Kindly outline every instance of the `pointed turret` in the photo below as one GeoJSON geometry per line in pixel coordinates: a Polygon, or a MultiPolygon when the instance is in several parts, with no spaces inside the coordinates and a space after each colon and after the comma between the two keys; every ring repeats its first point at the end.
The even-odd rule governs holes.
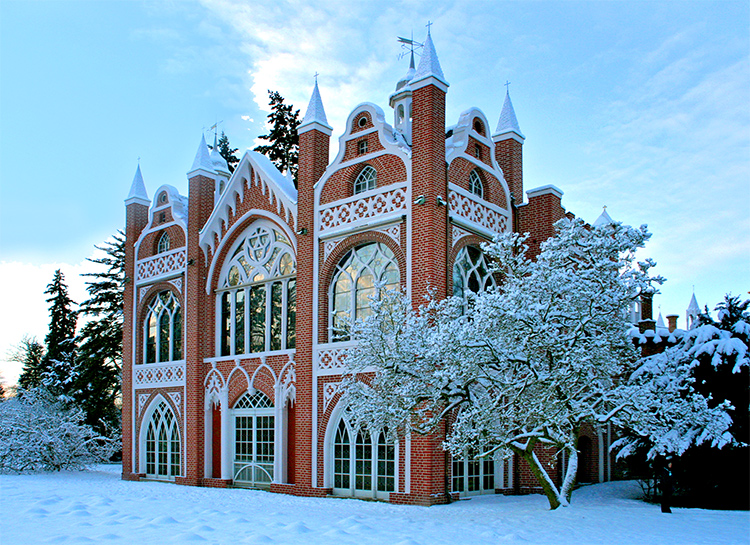
{"type": "Polygon", "coordinates": [[[227,178],[229,176],[230,172],[227,162],[221,154],[219,150],[218,142],[217,138],[217,134],[215,132],[214,139],[214,144],[212,149],[210,153],[210,157],[213,169],[218,173],[226,174],[227,178]]]}
{"type": "Polygon", "coordinates": [[[658,316],[657,320],[656,325],[658,328],[666,328],[666,326],[660,310],[658,316]]]}
{"type": "Polygon", "coordinates": [[[135,174],[129,193],[125,200],[126,206],[133,203],[142,204],[148,207],[151,203],[148,197],[140,167],[138,164],[135,174]]]}
{"type": "Polygon", "coordinates": [[[316,79],[312,95],[303,120],[298,129],[298,134],[301,134],[314,128],[316,128],[322,132],[330,136],[333,129],[328,123],[319,91],[318,84],[316,79]]]}
{"type": "Polygon", "coordinates": [[[505,179],[508,184],[513,201],[517,207],[523,203],[523,167],[522,148],[525,138],[521,132],[515,112],[507,88],[506,95],[497,127],[492,139],[495,144],[495,157],[504,174],[505,179]]]}
{"type": "Polygon", "coordinates": [[[593,226],[598,227],[615,223],[609,215],[606,210],[607,206],[604,206],[602,212],[598,218],[594,221],[593,226]]]}
{"type": "Polygon", "coordinates": [[[212,178],[216,178],[216,173],[209,153],[207,144],[203,135],[201,135],[201,139],[191,170],[187,173],[188,178],[191,178],[198,174],[203,174],[212,178]]]}
{"type": "Polygon", "coordinates": [[[423,48],[421,60],[411,81],[412,91],[430,84],[435,85],[445,92],[449,86],[441,68],[439,61],[431,36],[429,29],[423,48]]]}
{"type": "Polygon", "coordinates": [[[405,76],[397,83],[395,92],[390,96],[389,103],[394,110],[394,126],[405,138],[408,143],[411,144],[411,128],[412,106],[412,91],[410,83],[415,74],[414,53],[412,49],[410,60],[410,66],[405,76]]]}
{"type": "Polygon", "coordinates": [[[686,321],[688,329],[693,329],[697,325],[700,312],[700,308],[697,302],[694,291],[689,304],[689,305],[686,311],[686,321]]]}
{"type": "Polygon", "coordinates": [[[513,133],[522,143],[525,138],[520,129],[516,115],[509,94],[509,90],[506,90],[506,95],[496,130],[494,136],[501,136],[511,133],[513,133]]]}

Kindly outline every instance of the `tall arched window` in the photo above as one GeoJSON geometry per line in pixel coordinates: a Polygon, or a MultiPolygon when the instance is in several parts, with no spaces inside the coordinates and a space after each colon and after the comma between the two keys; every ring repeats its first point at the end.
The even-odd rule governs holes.
{"type": "Polygon", "coordinates": [[[453,270],[453,295],[458,297],[467,298],[468,292],[472,292],[476,293],[487,289],[495,285],[495,281],[490,271],[484,255],[481,250],[473,246],[465,246],[457,255],[453,270]]]}
{"type": "Polygon", "coordinates": [[[157,253],[162,253],[166,252],[170,250],[170,238],[167,232],[164,232],[159,240],[157,249],[157,253]]]}
{"type": "Polygon", "coordinates": [[[477,458],[475,452],[469,451],[464,457],[452,457],[452,462],[451,467],[452,471],[451,486],[451,491],[459,493],[461,496],[482,494],[495,492],[495,461],[493,456],[487,457],[481,459],[477,458]]]}
{"type": "Polygon", "coordinates": [[[330,324],[331,338],[333,342],[350,340],[352,322],[363,319],[371,313],[370,302],[371,297],[380,297],[381,290],[400,289],[400,275],[397,261],[393,253],[385,244],[373,242],[361,245],[348,251],[336,267],[330,292],[330,324]]]}
{"type": "Polygon", "coordinates": [[[235,436],[233,480],[236,484],[265,487],[272,483],[274,470],[275,440],[274,405],[264,393],[259,391],[252,395],[245,393],[234,406],[234,426],[235,436]]]}
{"type": "Polygon", "coordinates": [[[150,302],[144,325],[145,353],[145,363],[153,363],[182,360],[182,322],[180,305],[177,299],[171,291],[166,290],[157,294],[150,302]]]}
{"type": "Polygon", "coordinates": [[[377,430],[373,431],[363,428],[355,429],[351,423],[346,411],[339,421],[334,435],[332,449],[332,481],[334,493],[341,495],[378,498],[388,498],[388,493],[395,490],[396,482],[396,444],[387,440],[387,430],[377,430]]]}
{"type": "Polygon", "coordinates": [[[469,176],[470,180],[470,191],[481,198],[483,198],[484,194],[483,189],[483,185],[480,177],[476,169],[471,171],[469,176]]]}
{"type": "Polygon", "coordinates": [[[146,473],[149,478],[171,479],[180,474],[180,441],[178,425],[171,409],[163,399],[158,404],[147,424],[145,448],[146,473]]]}
{"type": "Polygon", "coordinates": [[[218,297],[219,343],[218,350],[221,356],[282,350],[296,348],[296,267],[293,248],[287,237],[266,220],[258,220],[245,231],[231,249],[219,280],[218,297]]]}
{"type": "Polygon", "coordinates": [[[376,170],[369,165],[364,167],[355,180],[354,184],[353,193],[356,194],[373,189],[377,186],[377,177],[376,170]]]}

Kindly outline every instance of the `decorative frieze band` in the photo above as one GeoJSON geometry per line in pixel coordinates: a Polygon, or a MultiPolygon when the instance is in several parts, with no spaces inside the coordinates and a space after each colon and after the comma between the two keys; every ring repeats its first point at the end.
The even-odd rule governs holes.
{"type": "Polygon", "coordinates": [[[509,231],[508,216],[500,212],[500,208],[496,207],[480,202],[474,198],[459,192],[452,190],[449,193],[449,203],[451,215],[452,214],[468,223],[484,229],[492,233],[499,233],[509,231]]]}
{"type": "Polygon", "coordinates": [[[141,260],[136,263],[136,283],[147,281],[181,272],[185,269],[187,261],[187,253],[185,248],[178,249],[141,260]]]}
{"type": "Polygon", "coordinates": [[[385,215],[407,210],[407,187],[401,187],[370,196],[320,210],[319,214],[321,234],[343,226],[353,226],[360,222],[385,215]]]}
{"type": "Polygon", "coordinates": [[[143,364],[135,365],[133,370],[134,382],[136,388],[145,388],[175,386],[185,386],[185,362],[177,362],[179,363],[157,364],[143,364]]]}
{"type": "Polygon", "coordinates": [[[336,343],[336,348],[325,348],[316,350],[314,360],[317,372],[321,375],[340,374],[345,372],[346,368],[344,364],[346,353],[355,343],[336,343]]]}
{"type": "MultiPolygon", "coordinates": [[[[374,229],[371,231],[382,233],[394,240],[397,245],[401,247],[401,223],[396,224],[391,226],[378,229],[374,229]]],[[[338,244],[347,238],[347,236],[342,236],[340,237],[332,238],[324,241],[323,246],[324,260],[327,260],[338,244]]]]}

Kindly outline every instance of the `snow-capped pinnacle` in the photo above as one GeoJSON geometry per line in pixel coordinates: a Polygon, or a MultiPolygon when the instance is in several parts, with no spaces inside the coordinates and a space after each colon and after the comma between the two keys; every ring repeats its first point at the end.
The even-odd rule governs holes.
{"type": "Polygon", "coordinates": [[[140,166],[138,164],[135,174],[129,193],[125,201],[126,205],[131,204],[143,204],[147,206],[150,205],[150,200],[148,197],[141,171],[140,166]]]}
{"type": "Polygon", "coordinates": [[[614,222],[607,212],[605,205],[602,212],[598,218],[597,218],[593,224],[594,227],[598,227],[606,225],[610,225],[614,223],[614,222]]]}
{"type": "Polygon", "coordinates": [[[520,129],[514,109],[509,95],[509,91],[506,89],[506,95],[496,130],[494,136],[498,136],[510,133],[515,133],[523,139],[525,138],[520,129]]]}
{"type": "Polygon", "coordinates": [[[698,322],[698,318],[700,313],[700,308],[697,302],[694,291],[689,304],[689,305],[686,311],[686,323],[688,329],[692,329],[697,326],[698,322]]]}
{"type": "Polygon", "coordinates": [[[410,53],[410,65],[408,70],[405,76],[397,82],[396,89],[397,93],[409,84],[416,74],[414,58],[414,54],[413,49],[410,53]]]}
{"type": "Polygon", "coordinates": [[[700,308],[697,302],[695,295],[695,293],[693,293],[688,307],[687,310],[689,313],[693,313],[693,312],[697,314],[700,312],[700,308]]]}
{"type": "Polygon", "coordinates": [[[214,144],[213,148],[210,154],[210,157],[212,164],[214,170],[228,175],[230,172],[226,161],[219,151],[217,136],[215,132],[214,144]]]}
{"type": "Polygon", "coordinates": [[[660,328],[666,328],[666,326],[661,312],[659,312],[658,318],[656,324],[657,327],[660,328]]]}
{"type": "Polygon", "coordinates": [[[191,169],[188,175],[190,175],[196,171],[201,170],[205,171],[209,174],[215,174],[214,166],[210,156],[205,138],[202,133],[200,143],[191,169]]]}
{"type": "Polygon", "coordinates": [[[415,89],[436,82],[446,90],[449,85],[442,71],[429,29],[423,48],[421,60],[411,81],[412,88],[415,89]]]}
{"type": "Polygon", "coordinates": [[[298,128],[298,133],[302,133],[315,128],[329,135],[332,133],[332,127],[328,124],[316,79],[311,98],[306,111],[304,119],[298,128]]]}

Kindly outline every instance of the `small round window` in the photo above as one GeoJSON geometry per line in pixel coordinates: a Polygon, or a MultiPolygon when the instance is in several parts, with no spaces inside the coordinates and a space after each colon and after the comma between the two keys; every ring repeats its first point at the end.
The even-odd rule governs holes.
{"type": "Polygon", "coordinates": [[[367,119],[364,115],[359,118],[357,123],[360,128],[364,128],[367,123],[367,119]]]}
{"type": "Polygon", "coordinates": [[[159,202],[162,203],[162,204],[167,202],[167,196],[166,192],[162,192],[159,197],[159,202]]]}

